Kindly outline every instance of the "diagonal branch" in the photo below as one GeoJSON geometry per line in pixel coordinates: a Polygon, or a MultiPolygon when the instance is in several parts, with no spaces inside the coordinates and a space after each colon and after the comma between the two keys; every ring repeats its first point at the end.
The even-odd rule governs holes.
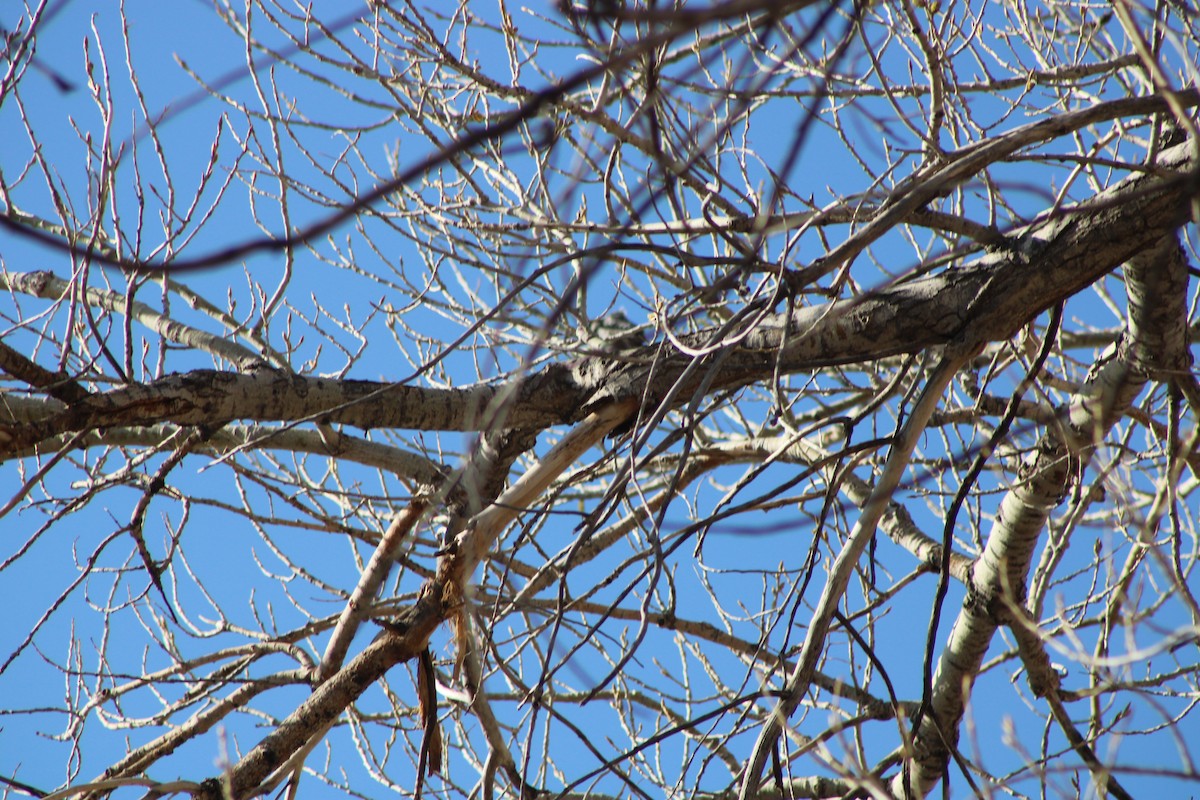
{"type": "Polygon", "coordinates": [[[427,501],[415,497],[393,520],[385,532],[346,604],[328,643],[314,679],[318,683],[322,683],[341,667],[351,642],[361,623],[369,614],[374,599],[399,554],[401,545],[419,521],[428,505],[427,501]]]}
{"type": "Polygon", "coordinates": [[[907,469],[911,455],[928,421],[936,409],[946,388],[955,375],[978,351],[982,344],[966,343],[946,352],[937,368],[931,375],[904,426],[896,437],[878,481],[863,505],[859,518],[830,570],[828,579],[814,610],[796,665],[788,680],[781,700],[767,718],[756,742],[743,777],[739,800],[751,800],[758,795],[766,762],[785,726],[807,692],[824,648],[825,639],[838,606],[861,557],[890,505],[892,496],[907,469]]]}
{"type": "MultiPolygon", "coordinates": [[[[227,776],[206,780],[195,796],[198,800],[222,800],[226,792],[239,800],[254,795],[263,784],[311,741],[314,734],[328,727],[353,702],[392,667],[418,656],[428,645],[429,638],[438,627],[461,612],[467,579],[503,530],[559,476],[586,451],[635,412],[631,403],[617,403],[600,408],[573,429],[536,464],[490,505],[474,517],[448,545],[435,578],[423,587],[416,601],[393,620],[378,637],[341,669],[330,673],[316,691],[233,767],[227,776]]],[[[405,513],[409,515],[393,526],[399,534],[420,515],[415,503],[405,513]]],[[[360,583],[365,598],[373,577],[360,583]]],[[[352,619],[357,612],[349,608],[344,617],[352,619]]]]}
{"type": "MultiPolygon", "coordinates": [[[[1006,617],[1006,608],[1023,604],[1033,551],[1049,517],[1067,494],[1072,482],[1088,464],[1107,431],[1127,410],[1146,382],[1147,374],[1136,353],[1145,352],[1138,341],[1160,336],[1164,317],[1149,306],[1132,303],[1125,339],[1108,353],[1068,405],[1063,426],[1047,430],[1021,468],[1018,482],[1002,500],[983,553],[974,568],[965,603],[955,622],[937,668],[929,713],[924,716],[914,738],[913,750],[902,773],[893,778],[892,792],[898,796],[924,797],[945,774],[949,756],[958,741],[960,725],[973,682],[997,628],[1006,617]]],[[[1136,283],[1136,276],[1179,265],[1177,236],[1173,232],[1132,259],[1127,275],[1136,283]]],[[[1141,294],[1139,288],[1130,288],[1131,297],[1141,294]]]]}

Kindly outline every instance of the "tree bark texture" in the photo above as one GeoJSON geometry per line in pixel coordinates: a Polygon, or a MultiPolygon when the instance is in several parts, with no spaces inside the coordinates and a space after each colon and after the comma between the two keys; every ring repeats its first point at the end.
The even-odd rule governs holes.
{"type": "MultiPolygon", "coordinates": [[[[789,373],[922,351],[958,340],[998,341],[1009,337],[1029,320],[1151,247],[1184,222],[1196,191],[1195,143],[1185,142],[1163,152],[1155,169],[1127,178],[1079,208],[1068,209],[1009,236],[1006,245],[962,266],[872,290],[859,299],[798,308],[789,314],[763,310],[765,317],[739,344],[723,350],[712,371],[697,369],[692,357],[666,352],[657,357],[654,344],[606,369],[588,370],[555,363],[511,386],[478,385],[459,389],[434,389],[398,383],[313,378],[265,369],[242,373],[199,370],[89,396],[67,406],[55,400],[45,400],[39,412],[26,406],[0,426],[0,447],[10,455],[71,432],[172,422],[181,425],[237,420],[292,422],[306,419],[368,428],[477,431],[499,427],[535,429],[576,422],[598,405],[613,401],[671,398],[674,406],[689,400],[701,386],[717,391],[765,379],[778,370],[789,373]]],[[[713,336],[702,332],[682,338],[685,346],[703,348],[713,336]]],[[[10,277],[11,288],[23,285],[10,277]]]]}

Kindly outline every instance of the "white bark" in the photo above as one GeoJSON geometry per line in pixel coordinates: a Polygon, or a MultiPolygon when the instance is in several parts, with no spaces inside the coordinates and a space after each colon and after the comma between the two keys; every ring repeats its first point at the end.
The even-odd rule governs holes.
{"type": "MultiPolygon", "coordinates": [[[[931,707],[917,730],[907,770],[894,778],[891,789],[896,796],[925,796],[944,777],[950,753],[956,745],[971,688],[998,626],[1021,616],[1032,555],[1047,521],[1094,454],[1105,433],[1130,406],[1148,378],[1144,360],[1168,341],[1180,342],[1178,331],[1186,318],[1181,303],[1168,304],[1166,313],[1156,304],[1132,303],[1125,341],[1095,368],[1090,378],[1068,404],[1065,424],[1046,432],[1023,465],[1015,485],[1003,499],[982,554],[972,572],[966,600],[954,624],[934,675],[931,707]]],[[[1187,279],[1176,236],[1172,233],[1131,260],[1129,269],[1131,297],[1144,296],[1146,279],[1178,282],[1187,279]]],[[[1178,364],[1178,349],[1168,362],[1178,364]]]]}

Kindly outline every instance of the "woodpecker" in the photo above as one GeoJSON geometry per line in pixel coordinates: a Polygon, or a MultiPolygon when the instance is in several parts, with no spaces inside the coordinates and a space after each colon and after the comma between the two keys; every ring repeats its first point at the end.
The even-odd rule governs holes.
{"type": "Polygon", "coordinates": [[[579,339],[588,349],[595,352],[615,355],[629,352],[644,346],[646,342],[646,331],[637,327],[623,312],[618,310],[590,322],[590,330],[582,325],[576,328],[576,332],[579,339]]]}

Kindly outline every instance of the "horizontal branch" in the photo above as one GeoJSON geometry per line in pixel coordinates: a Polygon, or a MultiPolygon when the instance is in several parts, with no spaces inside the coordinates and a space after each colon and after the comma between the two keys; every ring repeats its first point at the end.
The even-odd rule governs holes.
{"type": "MultiPolygon", "coordinates": [[[[21,403],[19,420],[10,414],[11,421],[0,425],[0,447],[10,455],[65,433],[102,428],[151,426],[166,422],[182,425],[217,424],[232,420],[290,423],[307,421],[350,425],[364,429],[395,428],[430,430],[479,430],[487,418],[497,418],[493,405],[504,402],[503,427],[540,428],[569,419],[575,409],[569,390],[564,398],[543,388],[538,403],[528,403],[525,391],[505,393],[497,387],[480,384],[460,389],[441,389],[380,382],[309,377],[264,369],[246,373],[202,370],[172,375],[149,384],[138,384],[90,396],[65,408],[58,400],[46,399],[41,414],[27,401],[21,403]]],[[[559,377],[566,373],[560,366],[555,372],[559,377]]]]}
{"type": "MultiPolygon", "coordinates": [[[[728,348],[716,371],[693,368],[694,357],[681,351],[654,356],[663,345],[651,345],[617,363],[596,355],[549,366],[515,384],[442,389],[379,382],[307,377],[264,369],[243,373],[200,370],[90,396],[65,408],[57,401],[47,398],[45,418],[39,419],[26,407],[22,424],[0,424],[0,448],[11,455],[57,435],[102,427],[145,426],[166,422],[197,425],[242,420],[284,422],[316,421],[360,427],[466,431],[502,427],[536,430],[577,421],[607,402],[673,397],[689,401],[698,391],[713,392],[762,381],[780,373],[801,373],[828,366],[866,362],[941,346],[963,336],[981,342],[1004,340],[1044,310],[1083,289],[1186,222],[1196,166],[1192,142],[1163,151],[1156,170],[1133,175],[1088,201],[1028,227],[1006,250],[993,252],[960,267],[898,283],[858,298],[766,316],[728,348]]],[[[686,349],[704,350],[720,344],[719,332],[710,329],[679,338],[686,349]]]]}

